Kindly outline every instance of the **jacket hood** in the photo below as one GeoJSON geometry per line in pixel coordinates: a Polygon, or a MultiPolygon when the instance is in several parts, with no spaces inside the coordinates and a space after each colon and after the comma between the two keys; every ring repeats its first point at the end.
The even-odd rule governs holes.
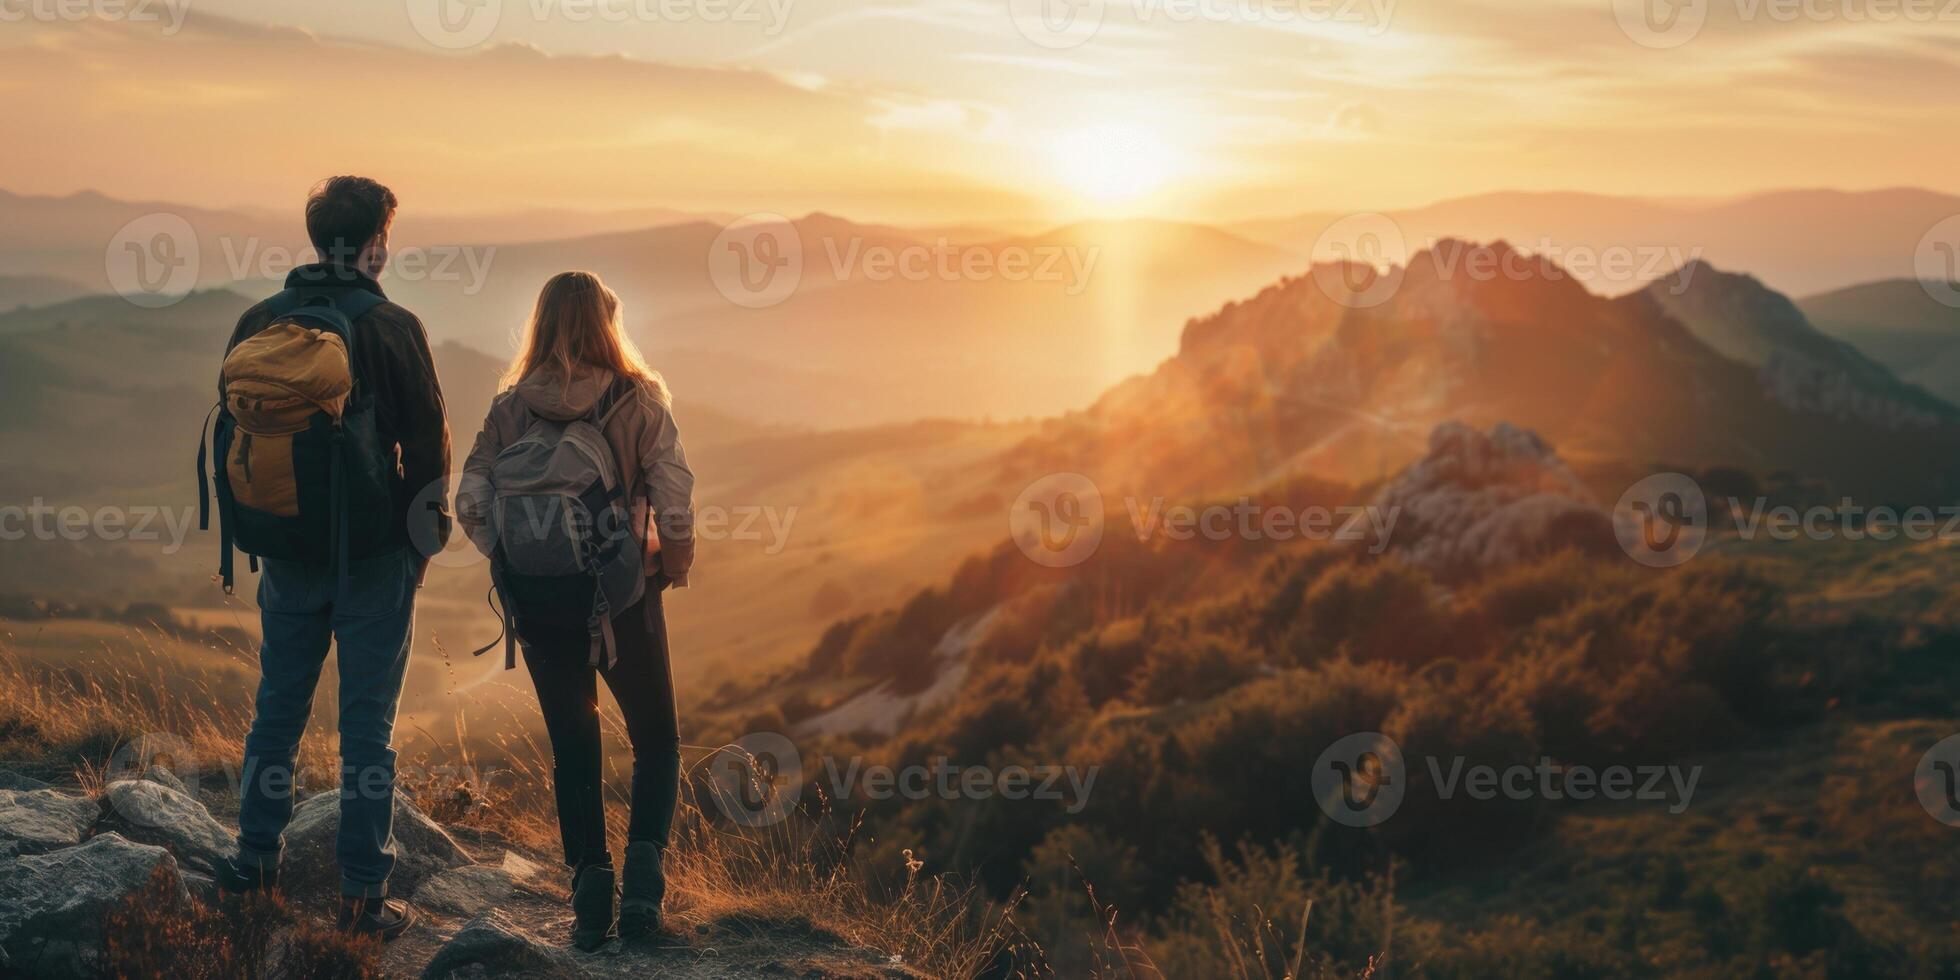
{"type": "Polygon", "coordinates": [[[608,369],[579,365],[573,368],[569,379],[557,368],[541,368],[519,382],[513,390],[537,416],[556,421],[567,421],[583,417],[590,413],[613,379],[613,373],[608,369]]]}

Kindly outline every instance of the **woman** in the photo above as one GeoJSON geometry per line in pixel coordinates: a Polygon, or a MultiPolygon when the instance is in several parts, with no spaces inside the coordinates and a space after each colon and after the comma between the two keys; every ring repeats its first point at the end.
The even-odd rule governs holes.
{"type": "Polygon", "coordinates": [[[678,726],[661,597],[664,587],[685,585],[693,550],[691,496],[693,483],[670,411],[670,393],[624,333],[620,298],[590,272],[567,272],[548,281],[538,300],[522,343],[465,465],[457,512],[467,532],[486,554],[494,553],[498,536],[489,519],[493,462],[537,420],[588,420],[599,427],[613,455],[647,578],[644,599],[612,616],[609,657],[595,666],[587,630],[560,617],[515,615],[515,630],[536,690],[554,756],[554,788],[566,864],[573,870],[574,943],[585,950],[601,946],[612,930],[615,874],[605,835],[596,680],[603,676],[622,712],[635,757],[618,926],[622,938],[643,938],[657,930],[664,887],[662,861],[677,801],[679,778],[678,726]]]}

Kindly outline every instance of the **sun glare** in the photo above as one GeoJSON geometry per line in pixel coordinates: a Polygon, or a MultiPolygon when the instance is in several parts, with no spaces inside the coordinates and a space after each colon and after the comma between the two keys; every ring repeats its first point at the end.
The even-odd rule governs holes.
{"type": "Polygon", "coordinates": [[[1063,134],[1052,142],[1051,151],[1056,177],[1072,191],[1091,200],[1108,203],[1133,201],[1158,189],[1174,176],[1177,168],[1175,151],[1148,129],[1121,123],[1106,123],[1063,134]]]}

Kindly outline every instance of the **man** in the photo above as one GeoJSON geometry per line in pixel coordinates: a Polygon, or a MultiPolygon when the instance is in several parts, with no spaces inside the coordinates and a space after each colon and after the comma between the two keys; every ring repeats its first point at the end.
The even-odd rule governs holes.
{"type": "MultiPolygon", "coordinates": [[[[295,269],[286,280],[287,290],[303,289],[365,311],[353,318],[349,359],[357,387],[365,387],[374,399],[374,424],[395,507],[378,552],[356,553],[328,565],[264,558],[258,592],[262,626],[261,673],[253,725],[245,742],[237,856],[220,874],[223,890],[242,893],[276,886],[284,831],[293,815],[293,764],[331,640],[337,648],[342,786],[336,851],[341,875],[340,928],[393,939],[415,919],[407,904],[386,895],[395,855],[392,838],[395,754],[392,733],[411,645],[414,600],[428,561],[410,542],[445,542],[449,532],[448,508],[441,502],[410,515],[410,505],[426,487],[447,485],[451,446],[444,407],[425,330],[415,315],[387,301],[377,280],[388,259],[389,232],[398,201],[389,189],[368,178],[340,176],[315,187],[306,205],[306,228],[321,261],[295,269]]],[[[292,301],[275,297],[245,312],[227,346],[228,352],[273,323],[292,301]]]]}

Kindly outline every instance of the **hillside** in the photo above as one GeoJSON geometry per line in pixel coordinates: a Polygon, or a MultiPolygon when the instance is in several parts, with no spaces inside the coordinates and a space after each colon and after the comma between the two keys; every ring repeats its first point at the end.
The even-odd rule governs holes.
{"type": "MultiPolygon", "coordinates": [[[[1426,455],[1372,500],[1424,521],[1378,556],[1360,545],[1147,536],[1113,510],[1099,550],[1075,568],[1044,569],[1004,544],[884,612],[837,623],[798,669],[727,689],[703,707],[714,733],[795,732],[810,793],[829,792],[843,823],[887,839],[926,842],[930,869],[973,873],[996,898],[1027,888],[1021,920],[1059,975],[1084,975],[1119,943],[1144,951],[1167,976],[1231,975],[1235,942],[1304,948],[1310,976],[1350,976],[1387,967],[1404,976],[1914,976],[1960,960],[1946,924],[1960,908],[1942,828],[1907,791],[1914,759],[1949,731],[1955,691],[1952,560],[1938,544],[1752,543],[1723,535],[1693,565],[1669,572],[1634,565],[1611,542],[1607,513],[1551,447],[1522,429],[1440,428],[1426,455]],[[1093,794],[1023,799],[849,797],[811,757],[897,767],[1007,761],[1097,767],[1093,794]],[[1452,765],[1555,774],[1620,765],[1669,776],[1665,793],[1615,800],[1552,790],[1476,797],[1450,790],[1452,765]],[[1398,747],[1397,803],[1360,826],[1338,818],[1340,791],[1318,783],[1316,753],[1363,734],[1398,747]],[[864,697],[880,697],[895,726],[832,725],[864,697]],[[1113,936],[1099,933],[1108,908],[1122,910],[1113,936]]],[[[1262,508],[1354,501],[1334,487],[1312,496],[1253,495],[1262,508]]]]}

